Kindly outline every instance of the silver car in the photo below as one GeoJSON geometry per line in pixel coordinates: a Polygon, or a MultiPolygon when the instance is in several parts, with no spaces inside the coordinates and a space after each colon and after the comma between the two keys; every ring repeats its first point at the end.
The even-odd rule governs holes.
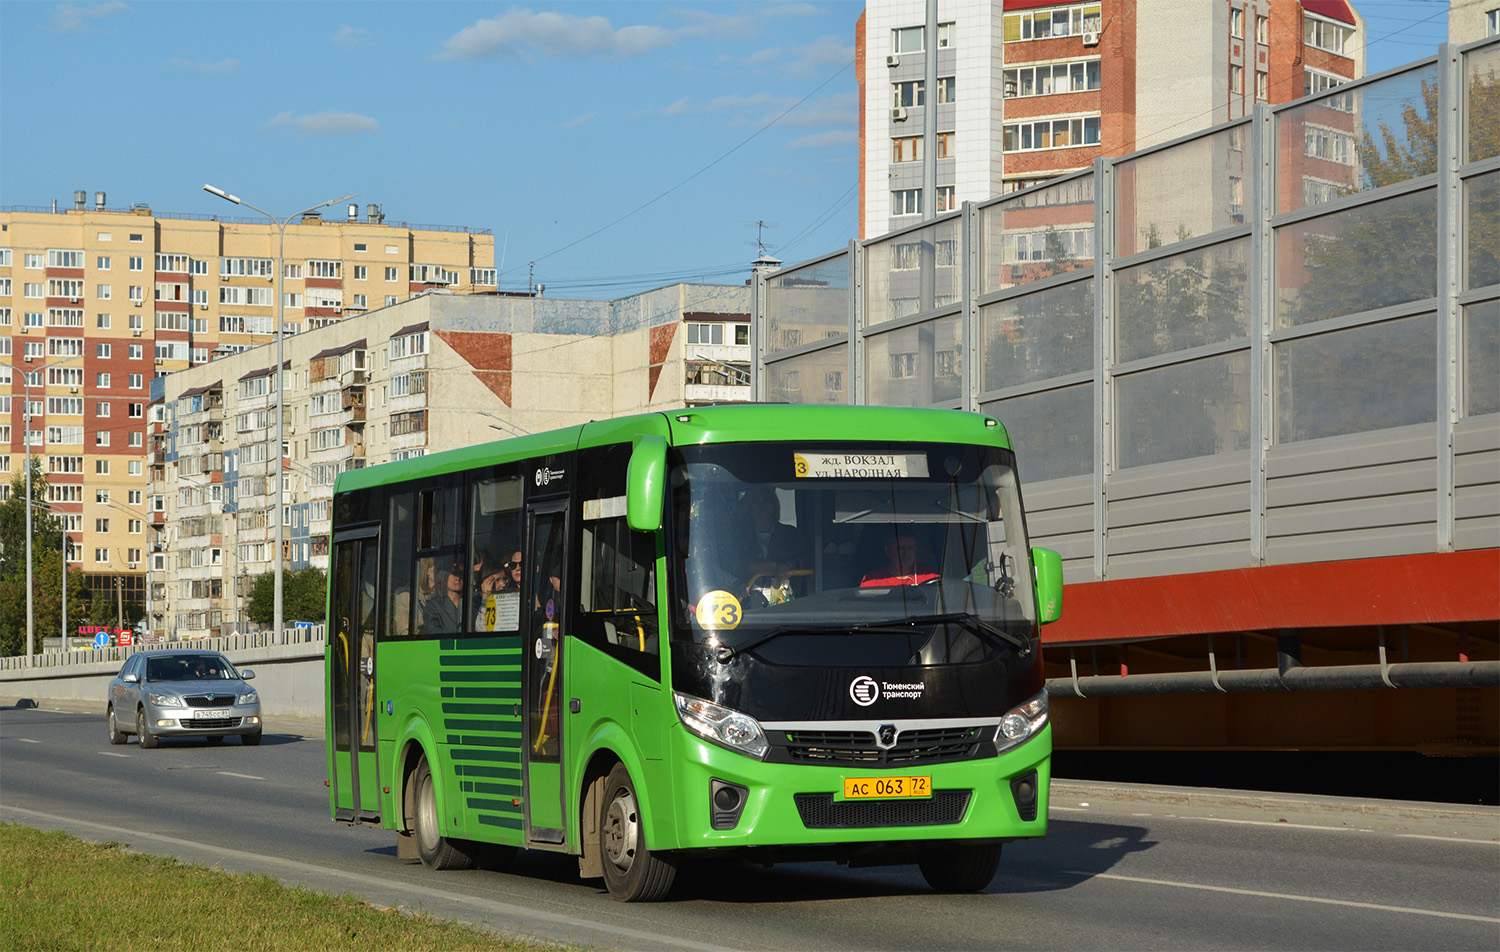
{"type": "Polygon", "coordinates": [[[252,746],[262,742],[262,726],[258,693],[245,682],[255,677],[251,669],[236,669],[221,653],[202,650],[166,650],[133,653],[108,686],[107,705],[108,734],[111,744],[124,745],[130,732],[138,735],[141,748],[155,748],[160,738],[203,737],[211,744],[221,743],[225,736],[238,735],[243,745],[252,746]]]}

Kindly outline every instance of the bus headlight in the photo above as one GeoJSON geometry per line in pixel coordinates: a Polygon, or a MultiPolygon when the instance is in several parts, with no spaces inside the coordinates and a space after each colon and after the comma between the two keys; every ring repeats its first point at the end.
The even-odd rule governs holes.
{"type": "Polygon", "coordinates": [[[1009,711],[1001,720],[994,739],[997,750],[1002,750],[1020,743],[1040,731],[1048,719],[1048,704],[1047,695],[1045,690],[1023,704],[1009,711]]]}
{"type": "Polygon", "coordinates": [[[674,693],[676,708],[682,723],[692,732],[705,739],[758,759],[766,755],[769,745],[758,721],[748,715],[714,703],[680,693],[674,693]]]}

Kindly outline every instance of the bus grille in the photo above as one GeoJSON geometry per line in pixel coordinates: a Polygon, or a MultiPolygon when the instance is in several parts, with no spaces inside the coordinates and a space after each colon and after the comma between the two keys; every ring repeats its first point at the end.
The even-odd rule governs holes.
{"type": "Polygon", "coordinates": [[[902,731],[893,748],[884,751],[876,745],[874,733],[867,731],[833,731],[799,730],[787,732],[785,746],[789,759],[796,761],[867,765],[871,766],[928,764],[967,759],[973,756],[984,733],[979,726],[969,726],[902,731]]]}
{"type": "Polygon", "coordinates": [[[948,825],[961,822],[971,796],[969,790],[938,790],[930,799],[908,799],[835,801],[832,794],[796,794],[794,798],[804,826],[810,829],[855,829],[885,827],[906,827],[948,825]]]}

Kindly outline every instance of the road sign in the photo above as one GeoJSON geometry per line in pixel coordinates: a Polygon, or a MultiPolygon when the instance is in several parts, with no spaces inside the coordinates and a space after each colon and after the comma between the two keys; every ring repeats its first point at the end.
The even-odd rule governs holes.
{"type": "Polygon", "coordinates": [[[110,636],[104,632],[99,632],[95,637],[93,644],[93,648],[100,649],[109,647],[110,641],[110,636]]]}

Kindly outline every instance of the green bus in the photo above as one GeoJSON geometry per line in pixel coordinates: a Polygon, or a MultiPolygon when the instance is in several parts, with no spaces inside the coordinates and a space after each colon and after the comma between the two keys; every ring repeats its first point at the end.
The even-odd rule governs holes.
{"type": "Polygon", "coordinates": [[[1013,452],[997,420],[952,410],[730,404],[615,419],[351,471],[338,476],[333,500],[327,660],[328,775],[333,819],[398,831],[398,854],[438,869],[503,864],[519,849],[566,852],[624,902],[664,899],[682,862],[723,858],[767,863],[829,859],[854,866],[914,863],[937,891],[979,891],[994,879],[1003,842],[1046,832],[1051,739],[1038,629],[1061,613],[1061,560],[1055,551],[1029,547],[1013,452]]]}

